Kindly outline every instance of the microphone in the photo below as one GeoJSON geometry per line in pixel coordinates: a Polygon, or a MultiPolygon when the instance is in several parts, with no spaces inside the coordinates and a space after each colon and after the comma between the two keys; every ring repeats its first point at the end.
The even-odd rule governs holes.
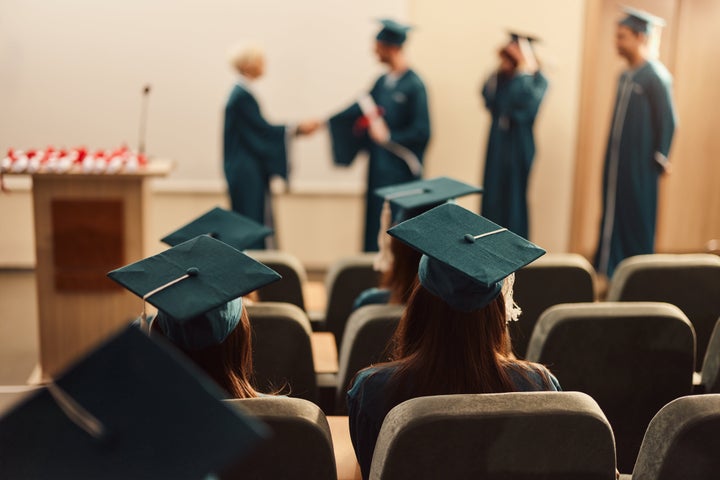
{"type": "Polygon", "coordinates": [[[147,115],[147,111],[149,96],[151,89],[151,84],[146,84],[143,89],[142,93],[141,112],[139,128],[139,138],[138,155],[145,155],[145,149],[146,145],[145,141],[146,135],[147,115]]]}

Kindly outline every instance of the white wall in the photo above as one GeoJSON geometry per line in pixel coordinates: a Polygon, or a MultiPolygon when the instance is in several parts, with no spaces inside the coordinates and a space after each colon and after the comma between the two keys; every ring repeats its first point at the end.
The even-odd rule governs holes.
{"type": "MultiPolygon", "coordinates": [[[[580,61],[585,0],[508,0],[501,2],[466,0],[367,0],[363,1],[313,0],[294,2],[287,0],[99,0],[0,0],[0,153],[9,147],[43,147],[47,144],[109,148],[124,142],[136,146],[141,90],[145,83],[153,84],[148,131],[148,152],[177,160],[178,167],[168,180],[160,181],[161,191],[187,192],[190,200],[197,194],[222,195],[221,144],[223,106],[235,77],[226,62],[227,49],[234,43],[251,40],[265,46],[269,62],[267,76],[256,86],[265,114],[275,122],[327,116],[368,88],[381,70],[372,53],[372,39],[378,28],[372,19],[391,15],[417,25],[407,46],[412,63],[425,79],[430,95],[433,135],[427,158],[427,176],[449,175],[474,183],[480,183],[489,119],[477,95],[483,78],[496,66],[496,50],[505,39],[505,29],[511,27],[536,33],[544,39],[538,50],[546,63],[551,85],[536,125],[537,155],[530,190],[532,240],[552,251],[566,251],[570,225],[570,212],[580,86],[580,61]]],[[[326,133],[296,142],[293,184],[300,190],[332,190],[360,203],[357,193],[363,186],[363,162],[348,170],[331,167],[326,133]]],[[[14,199],[0,194],[0,265],[25,264],[33,257],[29,195],[14,199]],[[18,244],[27,254],[17,257],[18,244]]],[[[317,252],[334,252],[332,244],[324,249],[319,242],[333,242],[331,237],[304,236],[307,245],[292,240],[300,259],[319,264],[325,260],[317,252]]],[[[311,204],[304,199],[296,205],[292,197],[284,197],[278,230],[296,231],[304,217],[298,206],[311,204]]],[[[362,222],[359,205],[351,205],[338,229],[353,221],[357,230],[362,222]]],[[[161,211],[163,218],[185,218],[189,212],[161,211]]],[[[164,210],[187,202],[160,202],[164,210]]],[[[317,209],[309,205],[304,216],[311,217],[317,209]]],[[[477,208],[477,200],[463,204],[477,208]]]]}
{"type": "MultiPolygon", "coordinates": [[[[300,2],[281,0],[62,0],[0,0],[0,153],[9,147],[28,148],[86,145],[92,148],[111,148],[125,142],[132,147],[137,147],[141,91],[146,82],[152,85],[147,136],[148,153],[174,159],[178,165],[171,178],[177,185],[198,184],[223,187],[221,141],[224,104],[235,77],[227,61],[228,49],[237,44],[254,43],[264,47],[268,55],[268,73],[256,86],[265,115],[273,122],[297,121],[307,117],[328,117],[370,86],[380,70],[372,52],[372,39],[377,29],[375,19],[383,16],[406,17],[406,0],[371,0],[359,1],[315,0],[300,2]]],[[[300,184],[362,184],[362,164],[350,170],[331,167],[326,133],[297,142],[293,178],[300,184]]]]}

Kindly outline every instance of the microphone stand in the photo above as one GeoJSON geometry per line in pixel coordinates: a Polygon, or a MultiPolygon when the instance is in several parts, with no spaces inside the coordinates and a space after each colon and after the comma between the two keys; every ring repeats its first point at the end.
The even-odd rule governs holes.
{"type": "Polygon", "coordinates": [[[139,128],[139,138],[138,155],[145,155],[145,149],[146,145],[145,141],[146,135],[147,113],[148,104],[149,98],[149,94],[151,90],[151,87],[148,83],[143,89],[143,95],[141,105],[141,112],[139,128]]]}

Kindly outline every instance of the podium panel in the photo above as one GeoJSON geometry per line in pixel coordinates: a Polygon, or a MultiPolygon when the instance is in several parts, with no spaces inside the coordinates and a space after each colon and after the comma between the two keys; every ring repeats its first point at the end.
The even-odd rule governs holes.
{"type": "Polygon", "coordinates": [[[99,175],[77,173],[57,174],[47,173],[33,174],[33,202],[36,243],[36,284],[38,300],[39,335],[39,377],[34,380],[44,381],[58,373],[120,327],[133,319],[133,312],[141,313],[142,305],[139,299],[126,290],[118,287],[104,276],[108,271],[145,257],[145,234],[149,176],[166,175],[171,170],[169,163],[129,174],[99,175]]]}

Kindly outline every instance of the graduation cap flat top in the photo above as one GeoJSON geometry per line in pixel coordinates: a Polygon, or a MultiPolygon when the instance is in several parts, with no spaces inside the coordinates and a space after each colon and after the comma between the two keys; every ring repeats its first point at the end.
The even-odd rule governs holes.
{"type": "Polygon", "coordinates": [[[545,251],[531,242],[484,218],[454,204],[444,204],[392,228],[388,233],[423,253],[420,266],[419,277],[421,284],[455,308],[465,311],[476,310],[486,305],[499,294],[504,278],[543,255],[545,251]]]}
{"type": "Polygon", "coordinates": [[[174,246],[198,236],[205,234],[217,239],[239,250],[244,250],[273,233],[272,229],[258,223],[251,219],[234,212],[216,207],[161,239],[167,245],[174,246]]]}
{"type": "Polygon", "coordinates": [[[481,193],[484,189],[446,177],[438,177],[433,179],[413,181],[376,189],[374,193],[390,202],[394,206],[404,210],[413,210],[425,207],[434,206],[452,199],[475,193],[481,193]]]}
{"type": "Polygon", "coordinates": [[[405,41],[407,37],[407,33],[413,28],[407,25],[402,24],[394,20],[387,18],[379,19],[379,23],[383,26],[381,30],[377,35],[376,39],[381,42],[393,45],[402,45],[405,41]]]}
{"type": "Polygon", "coordinates": [[[137,479],[164,478],[196,480],[241,460],[267,432],[264,425],[238,412],[220,400],[222,394],[219,388],[187,361],[165,346],[150,339],[137,328],[131,326],[122,331],[61,375],[50,388],[34,391],[0,419],[0,477],[18,479],[137,479]],[[99,427],[95,430],[87,431],[80,420],[91,420],[99,427]],[[81,412],[79,416],[62,409],[71,403],[81,412]]]}
{"type": "Polygon", "coordinates": [[[624,6],[621,8],[626,15],[618,24],[624,25],[639,33],[649,33],[655,25],[656,26],[662,27],[666,25],[665,20],[640,9],[624,6]]]}
{"type": "Polygon", "coordinates": [[[173,318],[180,321],[198,316],[281,278],[276,272],[221,241],[202,235],[155,255],[107,273],[110,278],[140,297],[144,297],[152,292],[157,291],[147,297],[147,301],[173,318]]]}
{"type": "Polygon", "coordinates": [[[521,38],[528,40],[528,42],[532,44],[533,42],[538,43],[541,41],[540,38],[534,35],[523,33],[512,30],[508,30],[508,34],[511,42],[517,42],[521,38]]]}

